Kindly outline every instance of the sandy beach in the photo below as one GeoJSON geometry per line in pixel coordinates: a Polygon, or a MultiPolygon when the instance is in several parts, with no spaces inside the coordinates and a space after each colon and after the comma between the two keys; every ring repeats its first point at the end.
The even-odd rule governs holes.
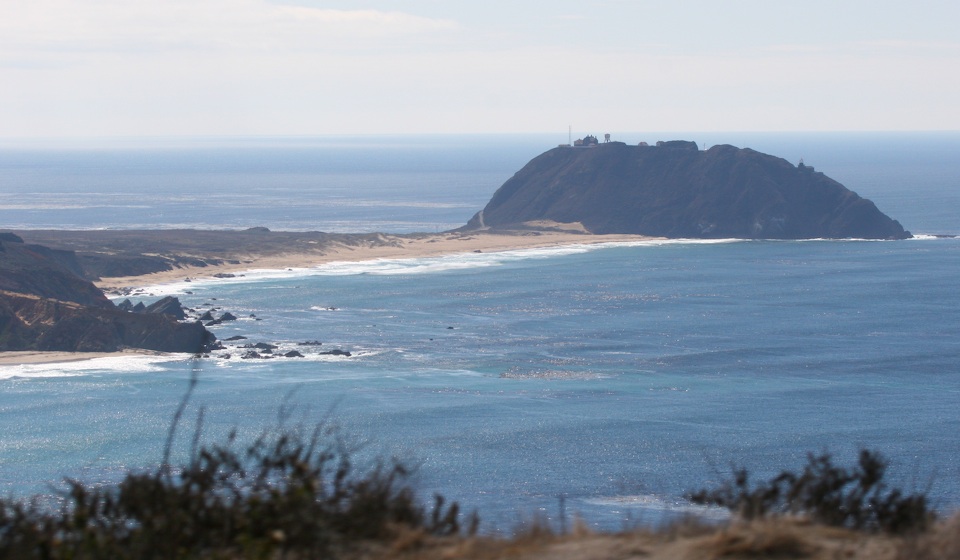
{"type": "MultiPolygon", "coordinates": [[[[240,275],[249,270],[281,270],[289,268],[307,268],[338,261],[362,261],[380,259],[417,258],[479,252],[495,252],[586,244],[647,241],[654,238],[637,235],[597,235],[588,233],[575,224],[530,223],[531,229],[541,225],[542,229],[491,232],[482,231],[395,235],[385,234],[351,237],[330,241],[299,240],[289,244],[288,250],[278,249],[277,244],[247,245],[218,251],[206,247],[185,251],[174,248],[175,252],[211,259],[222,259],[221,264],[202,266],[180,266],[171,270],[136,276],[102,278],[95,284],[109,295],[129,293],[143,287],[192,280],[205,279],[227,274],[240,275]]],[[[37,351],[0,352],[0,366],[11,365],[67,362],[139,354],[154,355],[158,353],[139,350],[127,350],[115,353],[43,352],[37,351]]]]}
{"type": "Polygon", "coordinates": [[[338,261],[361,261],[378,259],[431,257],[462,253],[481,252],[493,252],[584,244],[643,241],[653,239],[645,236],[620,234],[594,235],[573,229],[568,231],[542,230],[507,232],[455,232],[415,235],[397,235],[379,234],[372,243],[334,243],[318,244],[315,249],[307,249],[301,244],[289,252],[279,252],[218,255],[235,262],[200,267],[185,266],[166,271],[137,276],[103,278],[95,284],[108,294],[139,287],[214,277],[219,274],[241,274],[245,271],[266,269],[307,268],[338,261]]]}
{"type": "Polygon", "coordinates": [[[75,352],[53,351],[14,351],[0,352],[0,366],[35,364],[60,363],[89,360],[98,358],[117,357],[127,357],[136,355],[145,356],[152,356],[163,355],[162,353],[146,350],[129,349],[117,352],[75,352]]]}

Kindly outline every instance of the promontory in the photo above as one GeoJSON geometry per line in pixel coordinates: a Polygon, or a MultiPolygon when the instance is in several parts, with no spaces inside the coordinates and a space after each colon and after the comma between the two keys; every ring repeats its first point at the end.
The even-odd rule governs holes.
{"type": "Polygon", "coordinates": [[[145,313],[134,313],[118,308],[91,282],[83,277],[83,266],[73,251],[49,248],[41,245],[24,243],[23,239],[12,233],[0,232],[0,352],[17,351],[112,352],[125,349],[139,349],[169,352],[199,353],[212,345],[217,338],[198,322],[182,322],[168,313],[170,305],[155,309],[147,308],[145,313]]]}
{"type": "Polygon", "coordinates": [[[701,151],[695,142],[669,141],[650,145],[628,145],[619,142],[557,147],[537,156],[498,189],[484,209],[476,214],[462,230],[498,229],[545,223],[578,224],[592,234],[622,233],[674,238],[798,239],[827,238],[905,239],[912,235],[866,199],[802,162],[796,166],[781,158],[729,145],[719,145],[701,151]]]}

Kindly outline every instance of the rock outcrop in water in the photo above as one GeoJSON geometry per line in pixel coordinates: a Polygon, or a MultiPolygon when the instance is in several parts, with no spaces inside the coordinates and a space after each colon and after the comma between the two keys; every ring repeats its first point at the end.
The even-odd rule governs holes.
{"type": "Polygon", "coordinates": [[[673,141],[651,146],[631,146],[615,142],[587,148],[557,147],[533,159],[498,190],[487,205],[462,229],[509,228],[543,220],[562,223],[579,223],[592,233],[626,233],[675,238],[732,238],[777,239],[836,238],[904,239],[911,236],[901,225],[878,210],[874,204],[809,166],[795,166],[783,159],[747,149],[722,144],[701,152],[694,142],[673,141]]]}
{"type": "Polygon", "coordinates": [[[7,235],[0,240],[0,351],[28,350],[47,351],[77,351],[106,352],[132,348],[171,352],[201,352],[217,339],[199,323],[182,323],[166,313],[134,313],[119,309],[92,283],[80,277],[76,255],[71,251],[55,250],[39,245],[25,244],[17,237],[7,235]]]}

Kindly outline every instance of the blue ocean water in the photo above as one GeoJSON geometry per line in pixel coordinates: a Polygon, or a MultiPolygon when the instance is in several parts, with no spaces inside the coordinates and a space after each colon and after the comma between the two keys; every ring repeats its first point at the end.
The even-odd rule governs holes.
{"type": "Polygon", "coordinates": [[[405,137],[234,139],[132,140],[128,143],[57,144],[21,147],[0,145],[0,223],[12,229],[170,228],[237,229],[259,226],[288,231],[372,232],[412,232],[445,230],[461,226],[515,170],[550,144],[539,136],[501,137],[471,136],[417,136],[405,137]]]}
{"type": "MultiPolygon", "coordinates": [[[[561,502],[595,526],[611,529],[697,510],[682,496],[728,475],[731,465],[744,465],[761,478],[802,464],[807,452],[829,451],[846,463],[864,446],[889,457],[893,480],[911,490],[928,490],[936,506],[948,512],[960,508],[960,295],[960,239],[929,234],[960,235],[960,135],[756,135],[702,140],[748,146],[808,163],[872,200],[921,238],[907,241],[681,241],[632,243],[335,264],[308,269],[251,272],[240,278],[150,288],[155,297],[172,292],[189,306],[215,305],[243,318],[215,328],[220,339],[240,335],[308,353],[305,359],[246,360],[139,357],[53,365],[0,367],[0,493],[19,495],[45,491],[64,475],[109,482],[128,469],[158,463],[170,420],[192,374],[201,380],[186,417],[205,409],[204,436],[213,442],[235,427],[247,438],[276,423],[279,409],[294,404],[294,418],[308,423],[324,417],[366,445],[363,453],[399,456],[419,466],[417,483],[426,497],[435,491],[478,510],[488,529],[507,529],[538,514],[556,520],[561,502]],[[349,350],[350,358],[317,355],[332,347],[349,350]],[[297,346],[308,339],[324,341],[320,349],[297,346]]],[[[532,137],[406,138],[241,142],[237,145],[21,149],[0,151],[1,220],[17,227],[247,227],[339,231],[428,231],[461,225],[522,163],[558,141],[532,137]],[[149,208],[138,220],[117,210],[113,195],[149,208]],[[279,202],[298,195],[311,214],[279,202]],[[206,193],[184,186],[205,176],[206,193]],[[156,192],[180,193],[170,201],[156,192]]],[[[189,446],[190,429],[184,428],[179,453],[189,446]]]]}

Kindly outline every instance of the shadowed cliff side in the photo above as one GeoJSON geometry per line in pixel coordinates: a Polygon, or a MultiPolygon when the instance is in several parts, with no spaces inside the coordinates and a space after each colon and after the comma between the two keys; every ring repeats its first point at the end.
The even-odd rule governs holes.
{"type": "Polygon", "coordinates": [[[17,236],[7,233],[0,237],[0,290],[31,294],[42,297],[61,300],[94,307],[114,307],[107,297],[90,282],[81,278],[81,267],[73,251],[58,250],[35,244],[26,244],[17,236]]]}
{"type": "Polygon", "coordinates": [[[54,250],[43,246],[26,244],[13,234],[4,234],[0,239],[0,351],[20,351],[25,350],[50,351],[106,352],[132,348],[171,352],[197,353],[215,341],[215,337],[199,323],[180,323],[172,316],[161,314],[137,314],[118,309],[90,281],[80,278],[76,256],[72,251],[54,250]]]}
{"type": "Polygon", "coordinates": [[[482,211],[475,215],[464,229],[515,227],[531,221],[579,222],[592,233],[624,233],[677,238],[738,238],[773,239],[843,238],[902,239],[912,236],[901,225],[878,210],[874,204],[809,166],[794,166],[784,159],[723,144],[701,152],[693,142],[673,141],[654,146],[630,146],[616,142],[589,148],[557,147],[533,159],[501,187],[482,211]]]}

